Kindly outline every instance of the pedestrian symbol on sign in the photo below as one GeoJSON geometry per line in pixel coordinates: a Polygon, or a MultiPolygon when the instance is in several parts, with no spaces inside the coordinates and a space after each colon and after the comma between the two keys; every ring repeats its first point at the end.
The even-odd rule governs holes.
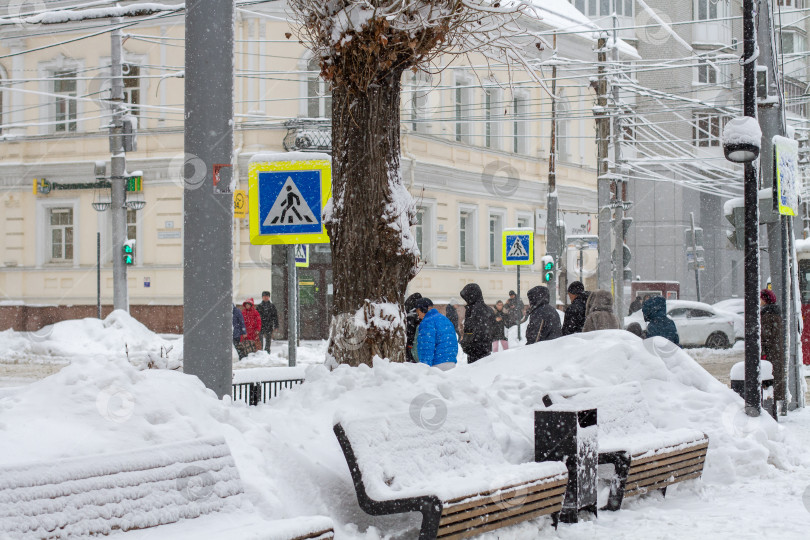
{"type": "Polygon", "coordinates": [[[507,256],[509,258],[524,258],[528,256],[528,253],[523,244],[521,237],[518,236],[514,242],[507,256]]]}
{"type": "Polygon", "coordinates": [[[316,223],[318,221],[306,201],[301,194],[291,177],[288,176],[271,209],[263,223],[264,226],[275,225],[295,225],[316,223]]]}

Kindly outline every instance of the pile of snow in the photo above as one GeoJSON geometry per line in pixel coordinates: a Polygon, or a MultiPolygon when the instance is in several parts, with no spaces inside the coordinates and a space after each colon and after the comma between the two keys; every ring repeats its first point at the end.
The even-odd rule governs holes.
{"type": "MultiPolygon", "coordinates": [[[[259,407],[219,400],[195,378],[170,370],[138,370],[124,360],[80,356],[58,373],[0,398],[0,465],[134,449],[195,438],[224,436],[231,448],[247,494],[265,516],[272,519],[322,514],[333,518],[339,538],[412,537],[419,522],[419,515],[371,517],[359,508],[348,468],[331,427],[340,414],[409,415],[415,423],[442,418],[440,413],[470,406],[480,409],[478,420],[491,423],[491,440],[508,464],[531,463],[534,453],[533,411],[544,408],[542,396],[567,389],[602,388],[599,416],[611,416],[610,386],[635,382],[647,406],[646,425],[653,430],[693,429],[709,435],[710,443],[703,479],[671,487],[665,500],[658,495],[628,500],[622,512],[598,514],[600,518],[562,529],[575,537],[602,538],[661,537],[663,525],[669,538],[685,537],[699,529],[702,535],[800,538],[807,523],[800,496],[810,481],[810,464],[805,449],[767,415],[751,419],[744,414],[742,400],[681,350],[620,331],[604,331],[572,336],[508,351],[445,372],[418,364],[394,364],[377,359],[372,367],[340,367],[331,372],[322,365],[306,367],[306,381],[259,407]],[[778,510],[771,504],[778,497],[778,510]]],[[[554,534],[547,518],[495,533],[491,538],[536,538],[538,534],[554,534]]],[[[438,456],[442,448],[432,443],[417,451],[438,456]]],[[[196,538],[213,538],[203,530],[196,538]]]]}
{"type": "Polygon", "coordinates": [[[177,369],[182,363],[182,340],[165,338],[153,332],[123,310],[115,310],[104,319],[91,318],[68,320],[46,326],[34,332],[19,332],[11,330],[0,331],[0,362],[10,363],[23,362],[46,362],[67,363],[78,357],[97,356],[108,358],[127,358],[139,367],[147,367],[150,363],[155,367],[177,369]]]}

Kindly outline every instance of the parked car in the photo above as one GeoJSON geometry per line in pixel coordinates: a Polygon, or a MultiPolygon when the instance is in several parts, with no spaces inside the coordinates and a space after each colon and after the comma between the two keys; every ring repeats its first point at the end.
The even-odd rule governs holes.
{"type": "Polygon", "coordinates": [[[745,327],[744,320],[744,299],[738,298],[732,298],[712,304],[716,312],[725,312],[734,315],[734,323],[736,339],[739,340],[744,339],[744,331],[745,327]]]}
{"type": "MultiPolygon", "coordinates": [[[[699,302],[679,300],[668,300],[667,305],[667,314],[674,322],[678,331],[681,345],[691,347],[730,348],[735,341],[735,314],[715,310],[711,305],[699,302]]],[[[642,311],[640,310],[632,315],[624,317],[625,328],[631,323],[635,322],[640,324],[644,331],[648,323],[644,322],[642,311]]]]}

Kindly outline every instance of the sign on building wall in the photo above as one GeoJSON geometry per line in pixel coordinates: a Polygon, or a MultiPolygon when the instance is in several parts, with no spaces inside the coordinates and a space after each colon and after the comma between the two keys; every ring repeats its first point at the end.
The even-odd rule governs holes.
{"type": "Polygon", "coordinates": [[[250,240],[251,244],[309,244],[330,242],[322,220],[323,209],[331,196],[331,162],[328,156],[321,154],[312,154],[315,159],[299,160],[283,160],[286,154],[266,154],[254,157],[249,166],[249,188],[248,199],[250,240]]]}
{"type": "Polygon", "coordinates": [[[798,141],[780,136],[774,136],[773,140],[774,150],[775,189],[778,202],[778,210],[781,215],[794,216],[798,215],[798,141]]]}
{"type": "Polygon", "coordinates": [[[596,228],[596,223],[591,214],[575,213],[563,212],[563,218],[566,228],[566,236],[578,236],[595,234],[596,228]]]}
{"type": "Polygon", "coordinates": [[[247,196],[247,192],[244,190],[235,190],[233,195],[234,209],[234,217],[241,219],[247,217],[248,213],[247,196]]]}

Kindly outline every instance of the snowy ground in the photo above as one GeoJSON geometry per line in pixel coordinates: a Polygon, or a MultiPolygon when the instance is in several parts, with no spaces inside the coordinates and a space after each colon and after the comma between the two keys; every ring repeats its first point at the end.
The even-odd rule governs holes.
{"type": "MultiPolygon", "coordinates": [[[[434,416],[438,410],[472,403],[484,409],[505,459],[513,463],[530,461],[533,454],[532,410],[542,408],[541,399],[548,391],[636,383],[642,390],[647,418],[635,427],[641,433],[692,427],[708,434],[711,442],[703,479],[671,487],[665,499],[657,494],[627,500],[620,512],[600,512],[598,519],[585,515],[580,523],[553,529],[545,518],[481,537],[500,540],[547,538],[592,540],[596,539],[763,538],[803,539],[810,537],[810,409],[790,414],[778,424],[766,416],[751,420],[742,411],[742,401],[692,359],[721,373],[743,353],[738,347],[727,351],[673,350],[660,342],[642,341],[622,331],[595,332],[522,348],[512,335],[510,350],[445,373],[419,365],[398,365],[380,361],[372,368],[341,368],[331,372],[319,365],[326,347],[324,342],[302,342],[297,361],[305,366],[307,382],[258,407],[218,400],[196,380],[179,372],[181,339],[149,333],[122,314],[103,321],[69,321],[36,336],[7,331],[0,333],[0,403],[0,466],[148,447],[152,445],[222,434],[230,445],[249,498],[265,517],[280,518],[318,514],[333,518],[339,539],[414,538],[416,520],[409,518],[372,518],[358,508],[348,470],[331,429],[334,416],[346,410],[413,414],[414,403],[433,403],[417,412],[414,421],[434,416]],[[160,359],[160,348],[172,347],[168,361],[160,359]],[[151,361],[168,369],[143,369],[151,361]]],[[[260,352],[234,364],[234,368],[286,366],[286,343],[278,342],[270,355],[260,352]]],[[[203,527],[192,520],[180,526],[197,539],[212,538],[203,527]]],[[[631,441],[637,432],[630,430],[625,437],[631,441]]],[[[423,448],[426,455],[441,449],[423,448]]],[[[610,400],[599,405],[609,411],[610,400]]]]}

